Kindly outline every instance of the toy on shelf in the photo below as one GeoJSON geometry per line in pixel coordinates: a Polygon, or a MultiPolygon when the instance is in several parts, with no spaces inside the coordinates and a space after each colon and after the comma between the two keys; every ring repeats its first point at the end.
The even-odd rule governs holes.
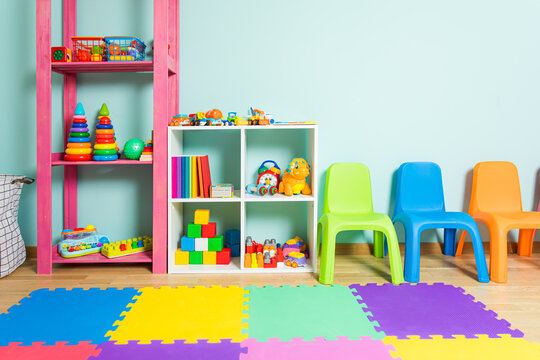
{"type": "Polygon", "coordinates": [[[72,37],[73,53],[73,61],[80,62],[98,62],[106,60],[104,56],[105,52],[105,43],[103,37],[72,37]]]}
{"type": "Polygon", "coordinates": [[[145,147],[145,143],[141,140],[137,138],[135,138],[128,140],[125,144],[123,149],[123,153],[127,159],[135,160],[139,160],[139,159],[142,154],[145,147]]]}
{"type": "Polygon", "coordinates": [[[302,253],[307,257],[309,257],[309,253],[307,251],[307,247],[305,243],[300,237],[297,236],[294,238],[286,241],[283,245],[283,256],[285,257],[289,255],[290,253],[294,252],[298,252],[302,253]]]}
{"type": "Polygon", "coordinates": [[[210,198],[232,198],[234,194],[234,185],[232,184],[212,184],[210,187],[210,198]]]}
{"type": "Polygon", "coordinates": [[[151,140],[147,140],[147,143],[142,152],[139,158],[139,161],[145,161],[149,162],[153,161],[153,130],[152,132],[152,138],[151,140]]]}
{"type": "Polygon", "coordinates": [[[279,193],[283,193],[287,196],[302,194],[305,195],[311,195],[311,190],[305,179],[309,176],[310,172],[310,167],[306,160],[302,158],[294,158],[289,164],[288,168],[283,175],[281,183],[279,185],[279,193]]]}
{"type": "Polygon", "coordinates": [[[257,109],[250,108],[250,116],[248,120],[248,124],[251,125],[270,125],[274,123],[274,120],[271,114],[266,114],[264,111],[257,109]]]}
{"type": "Polygon", "coordinates": [[[73,120],[71,127],[66,150],[65,151],[64,160],[69,161],[88,161],[92,160],[92,151],[89,130],[88,128],[84,109],[81,103],[77,103],[74,113],[73,120]]]}
{"type": "Polygon", "coordinates": [[[72,60],[72,53],[70,49],[66,47],[52,47],[51,50],[51,62],[71,62],[72,60]]]}
{"type": "Polygon", "coordinates": [[[118,149],[116,141],[115,132],[111,123],[109,115],[109,111],[106,104],[104,103],[101,108],[98,116],[99,122],[96,126],[96,130],[93,161],[113,161],[118,159],[118,149]]]}
{"type": "Polygon", "coordinates": [[[101,254],[108,258],[114,258],[133,254],[152,250],[152,237],[145,236],[126,240],[105,243],[101,249],[101,254]]]}
{"type": "Polygon", "coordinates": [[[66,258],[76,257],[90,254],[99,253],[103,245],[109,243],[109,239],[105,236],[99,234],[94,226],[89,225],[84,228],[68,229],[64,229],[61,234],[61,241],[58,243],[57,248],[59,255],[66,258]]]}
{"type": "Polygon", "coordinates": [[[142,41],[135,37],[127,36],[116,36],[112,37],[104,37],[107,61],[141,61],[145,59],[145,53],[146,45],[142,41]]]}
{"type": "Polygon", "coordinates": [[[281,246],[275,239],[266,239],[263,245],[254,241],[251,236],[247,236],[246,239],[245,247],[244,268],[277,268],[277,263],[282,262],[284,258],[281,246]]]}
{"type": "Polygon", "coordinates": [[[226,233],[226,240],[225,243],[223,235],[217,235],[217,224],[214,222],[210,222],[210,210],[199,209],[194,212],[194,222],[187,225],[187,235],[182,236],[179,247],[175,254],[175,265],[229,265],[231,259],[232,251],[235,250],[236,238],[238,238],[238,253],[239,251],[239,230],[232,230],[226,233]],[[226,245],[231,247],[225,247],[226,245]]]}
{"type": "Polygon", "coordinates": [[[169,124],[169,126],[189,126],[191,125],[191,121],[189,116],[185,114],[179,114],[175,116],[174,116],[169,124]]]}
{"type": "Polygon", "coordinates": [[[248,121],[239,116],[238,116],[236,112],[229,112],[228,114],[227,121],[236,126],[248,125],[248,121]]]}
{"type": "Polygon", "coordinates": [[[280,180],[279,175],[281,174],[281,170],[275,161],[269,160],[265,160],[260,166],[258,170],[258,178],[256,184],[249,184],[245,187],[248,194],[256,194],[262,196],[266,194],[275,195],[278,191],[280,184],[280,180]]]}
{"type": "Polygon", "coordinates": [[[307,265],[307,262],[305,254],[298,252],[290,252],[286,257],[285,261],[285,265],[291,267],[295,268],[300,267],[307,265]]]}

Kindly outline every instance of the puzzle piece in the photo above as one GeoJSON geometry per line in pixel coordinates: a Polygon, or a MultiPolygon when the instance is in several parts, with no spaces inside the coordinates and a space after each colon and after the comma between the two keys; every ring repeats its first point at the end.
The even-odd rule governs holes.
{"type": "Polygon", "coordinates": [[[237,360],[242,352],[247,352],[247,349],[241,347],[241,343],[234,343],[229,340],[222,339],[220,343],[209,343],[205,340],[201,340],[196,343],[188,344],[181,340],[177,340],[170,344],[165,344],[160,341],[151,341],[150,344],[137,344],[137,341],[130,341],[124,345],[115,344],[112,342],[104,342],[97,347],[102,351],[97,357],[90,359],[109,360],[116,360],[120,359],[139,360],[153,359],[166,360],[190,359],[203,360],[212,360],[216,359],[225,360],[237,360]]]}
{"type": "Polygon", "coordinates": [[[359,285],[350,285],[354,295],[358,297],[360,303],[365,303],[373,314],[372,318],[380,324],[380,329],[390,336],[396,336],[400,338],[406,338],[411,335],[417,335],[423,338],[429,338],[433,335],[440,335],[446,338],[451,338],[455,335],[462,335],[473,338],[478,334],[485,334],[495,338],[499,334],[509,334],[515,337],[523,337],[523,333],[518,330],[512,330],[509,323],[505,320],[497,318],[497,314],[490,310],[485,310],[485,305],[476,301],[473,296],[464,294],[464,289],[440,283],[431,285],[425,284],[414,285],[405,283],[398,286],[391,284],[379,285],[375,284],[359,285]]]}
{"type": "Polygon", "coordinates": [[[345,337],[338,337],[336,341],[327,341],[322,338],[317,338],[313,341],[304,341],[298,338],[294,338],[289,341],[281,341],[278,339],[270,339],[266,342],[259,342],[255,339],[247,339],[241,343],[242,347],[248,350],[240,356],[240,360],[273,360],[324,359],[354,360],[361,359],[394,360],[390,353],[395,350],[393,346],[387,345],[381,340],[374,340],[369,337],[362,337],[358,340],[350,340],[345,337]]]}
{"type": "Polygon", "coordinates": [[[125,344],[130,340],[137,340],[141,343],[149,344],[153,340],[161,340],[165,343],[172,343],[176,340],[186,340],[186,343],[192,343],[202,339],[207,339],[211,342],[218,342],[222,339],[230,339],[234,342],[239,342],[246,338],[242,333],[242,329],[247,326],[242,321],[248,316],[243,313],[248,307],[243,305],[244,295],[244,289],[235,286],[227,287],[214,286],[210,287],[196,286],[192,288],[183,286],[178,288],[162,287],[158,289],[152,288],[143,288],[136,303],[129,312],[125,313],[125,318],[114,323],[117,328],[107,333],[111,341],[115,341],[119,344],[125,344]]]}
{"type": "Polygon", "coordinates": [[[457,359],[464,360],[469,360],[488,359],[493,360],[524,359],[540,359],[540,344],[529,342],[523,338],[514,338],[507,334],[500,334],[501,338],[490,338],[486,335],[478,335],[478,338],[473,339],[462,336],[456,336],[452,339],[446,339],[441,336],[433,336],[432,339],[423,339],[413,336],[405,340],[394,337],[388,337],[384,339],[384,343],[393,345],[396,349],[393,355],[397,358],[404,360],[453,360],[457,359]]]}
{"type": "Polygon", "coordinates": [[[97,356],[100,350],[97,349],[97,345],[93,345],[88,342],[81,342],[76,345],[68,345],[64,342],[60,342],[53,345],[44,345],[41,343],[35,343],[30,346],[21,346],[20,343],[12,343],[8,346],[0,346],[0,359],[11,360],[48,360],[52,359],[57,360],[85,360],[92,356],[97,356]]]}
{"type": "Polygon", "coordinates": [[[339,337],[348,337],[352,339],[369,336],[375,339],[383,339],[385,334],[376,330],[378,323],[371,320],[367,317],[371,314],[364,309],[365,304],[359,304],[348,288],[340,285],[332,286],[317,285],[312,287],[304,285],[294,287],[288,286],[276,287],[268,286],[262,287],[250,286],[245,289],[249,291],[249,316],[248,321],[249,327],[247,331],[248,337],[263,341],[273,338],[279,338],[283,341],[289,341],[293,338],[299,337],[305,340],[313,340],[317,337],[323,337],[327,340],[335,340],[339,337]]]}
{"type": "Polygon", "coordinates": [[[30,345],[36,342],[43,342],[47,345],[52,345],[58,342],[67,342],[70,346],[85,341],[90,341],[94,344],[98,344],[107,340],[105,335],[115,321],[119,319],[121,313],[126,310],[126,306],[137,296],[138,290],[131,288],[120,289],[112,288],[102,290],[95,288],[87,290],[76,288],[71,290],[61,289],[40,289],[33,292],[28,297],[21,300],[20,305],[11,306],[6,314],[0,314],[0,346],[7,345],[12,342],[20,342],[24,345],[30,345]]]}

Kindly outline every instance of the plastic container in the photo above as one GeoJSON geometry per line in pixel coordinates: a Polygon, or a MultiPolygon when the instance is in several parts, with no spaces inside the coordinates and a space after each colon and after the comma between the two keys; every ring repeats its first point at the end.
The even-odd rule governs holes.
{"type": "Polygon", "coordinates": [[[101,37],[72,37],[72,45],[73,61],[78,62],[88,62],[93,61],[95,62],[106,61],[105,50],[105,40],[101,37]]]}
{"type": "Polygon", "coordinates": [[[127,36],[104,37],[106,56],[108,61],[141,61],[145,59],[145,53],[146,45],[140,40],[135,37],[127,36]]]}

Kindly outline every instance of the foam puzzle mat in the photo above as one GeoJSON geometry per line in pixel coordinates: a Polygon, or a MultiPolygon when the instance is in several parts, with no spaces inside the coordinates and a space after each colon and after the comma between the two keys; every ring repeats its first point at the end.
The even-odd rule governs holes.
{"type": "Polygon", "coordinates": [[[124,289],[41,289],[33,292],[0,316],[0,359],[24,360],[153,359],[188,359],[192,360],[221,359],[263,360],[268,359],[380,359],[384,360],[433,359],[540,359],[540,344],[527,341],[522,333],[458,287],[437,283],[432,285],[424,284],[326,286],[301,286],[195,287],[124,289]]]}

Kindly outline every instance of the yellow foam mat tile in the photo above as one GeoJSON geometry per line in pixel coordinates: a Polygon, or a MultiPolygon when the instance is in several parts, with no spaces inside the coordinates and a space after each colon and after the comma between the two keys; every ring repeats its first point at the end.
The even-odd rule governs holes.
{"type": "Polygon", "coordinates": [[[227,287],[214,286],[210,287],[196,286],[192,288],[184,287],[172,288],[168,287],[154,288],[143,288],[136,302],[128,305],[129,309],[121,314],[124,318],[115,322],[117,328],[105,334],[110,337],[109,341],[114,341],[118,344],[125,344],[131,340],[138,341],[142,344],[147,344],[154,340],[161,340],[165,343],[172,343],[176,340],[185,340],[190,344],[207,338],[209,342],[220,342],[220,339],[230,339],[234,342],[240,342],[248,337],[241,330],[247,328],[247,313],[248,305],[244,305],[244,289],[235,286],[227,287]]]}
{"type": "Polygon", "coordinates": [[[390,344],[394,346],[395,350],[392,354],[396,359],[409,360],[454,360],[458,359],[463,360],[470,360],[486,359],[493,360],[524,359],[540,359],[540,344],[529,342],[523,338],[513,338],[507,335],[498,335],[502,338],[488,338],[487,335],[477,335],[479,338],[466,338],[463,336],[455,336],[455,339],[445,339],[440,336],[432,336],[432,339],[421,339],[416,336],[410,336],[409,339],[398,339],[394,337],[386,337],[384,340],[385,344],[390,344]]]}

